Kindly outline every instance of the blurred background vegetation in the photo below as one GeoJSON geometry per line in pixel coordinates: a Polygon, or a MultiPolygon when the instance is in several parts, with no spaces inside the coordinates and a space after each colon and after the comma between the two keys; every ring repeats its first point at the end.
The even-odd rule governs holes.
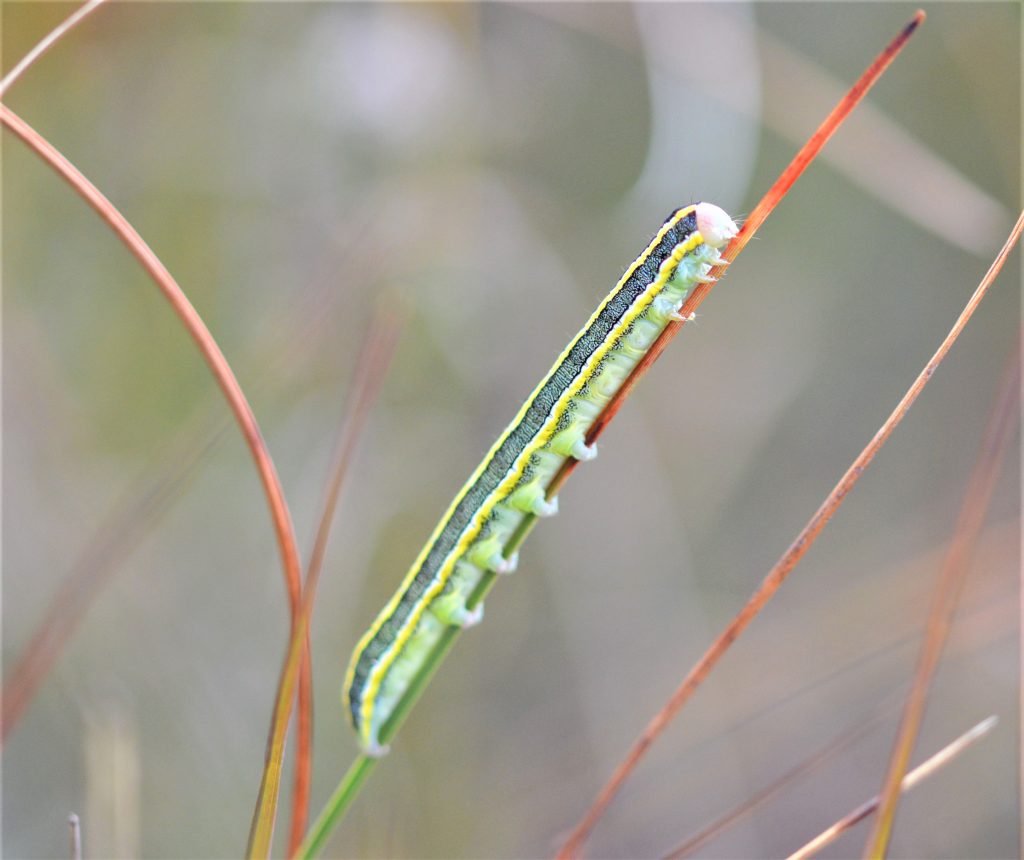
{"type": "MultiPolygon", "coordinates": [[[[125,213],[176,276],[215,334],[253,403],[280,471],[304,551],[308,551],[334,436],[363,334],[379,302],[406,302],[410,320],[342,499],[313,625],[316,731],[314,813],[357,751],[337,696],[347,656],[463,480],[564,344],[674,206],[706,198],[742,217],[837,98],[915,9],[907,4],[437,5],[118,3],[100,9],[24,76],[5,101],[69,157],[125,213]]],[[[578,472],[562,494],[562,514],[527,543],[519,570],[489,598],[486,623],[462,638],[331,846],[342,856],[520,857],[549,855],[653,712],[789,542],[930,356],[1001,244],[1020,206],[1021,6],[1008,3],[941,3],[862,108],[775,214],[604,435],[600,460],[578,472]]],[[[236,857],[245,843],[287,628],[285,593],[264,499],[237,430],[208,373],[165,301],[103,224],[21,144],[3,135],[3,661],[9,673],[52,597],[100,535],[116,548],[104,585],[3,751],[3,854],[13,857],[65,856],[67,812],[82,814],[87,856],[236,857]],[[142,500],[168,476],[182,484],[158,516],[142,500]]],[[[929,388],[815,549],[641,767],[589,844],[593,857],[656,856],[854,726],[879,717],[865,737],[702,850],[704,857],[775,856],[793,849],[879,788],[936,575],[1001,373],[1020,326],[1019,252],[929,388]]],[[[916,761],[992,712],[1003,718],[997,732],[902,802],[892,851],[895,856],[1004,857],[1017,854],[1019,457],[1006,466],[928,711],[916,761]]],[[[5,71],[74,7],[63,3],[2,3],[5,71]]],[[[859,854],[861,832],[835,845],[825,856],[859,854]]]]}

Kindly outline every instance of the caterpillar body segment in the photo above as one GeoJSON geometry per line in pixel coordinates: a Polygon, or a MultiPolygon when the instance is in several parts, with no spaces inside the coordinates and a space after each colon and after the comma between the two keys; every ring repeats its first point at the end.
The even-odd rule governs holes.
{"type": "Polygon", "coordinates": [[[538,478],[534,477],[516,488],[505,503],[524,513],[531,513],[539,517],[554,516],[558,510],[558,504],[557,497],[548,500],[545,496],[544,486],[538,478]]]}
{"type": "Polygon", "coordinates": [[[736,235],[737,227],[722,209],[703,202],[674,211],[554,364],[452,502],[399,587],[356,646],[347,673],[342,697],[365,752],[373,756],[385,753],[379,733],[448,626],[468,627],[482,619],[482,606],[468,607],[466,602],[487,571],[506,573],[515,569],[517,554],[505,559],[502,550],[526,516],[550,516],[557,512],[557,499],[545,497],[545,489],[567,459],[591,460],[597,448],[586,440],[594,421],[667,325],[676,318],[689,290],[707,279],[711,267],[721,261],[718,249],[736,235]]]}
{"type": "Polygon", "coordinates": [[[597,449],[595,444],[586,444],[585,440],[586,430],[583,422],[574,416],[574,420],[563,430],[559,431],[552,439],[548,447],[551,452],[562,457],[571,457],[582,462],[589,461],[597,457],[597,449]]]}

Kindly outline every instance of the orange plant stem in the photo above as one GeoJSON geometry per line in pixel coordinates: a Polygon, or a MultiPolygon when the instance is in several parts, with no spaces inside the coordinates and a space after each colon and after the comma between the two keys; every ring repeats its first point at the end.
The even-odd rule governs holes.
{"type": "MultiPolygon", "coordinates": [[[[380,312],[372,325],[357,363],[352,388],[353,396],[337,440],[313,546],[309,559],[305,582],[304,607],[307,601],[311,612],[326,552],[329,535],[340,494],[359,440],[381,388],[404,323],[404,312],[387,309],[380,312]]],[[[305,833],[308,821],[310,786],[312,773],[311,744],[304,747],[299,743],[300,753],[297,757],[292,802],[292,814],[287,854],[291,858],[297,854],[305,833]]],[[[298,646],[294,637],[289,644],[289,654],[298,646]]],[[[311,731],[311,724],[304,727],[300,721],[299,729],[311,731]]],[[[281,730],[278,724],[272,727],[272,733],[281,730]]],[[[290,656],[286,656],[285,672],[290,662],[290,656]]],[[[385,299],[385,304],[389,306],[393,299],[385,299]]]]}
{"type": "MultiPolygon", "coordinates": [[[[231,368],[211,333],[174,278],[130,223],[99,190],[52,145],[8,107],[0,104],[0,122],[19,138],[78,193],[111,228],[157,285],[195,342],[234,414],[255,463],[268,503],[284,572],[293,629],[297,621],[301,592],[301,567],[292,521],[278,475],[254,414],[231,368]]],[[[299,710],[307,721],[310,707],[307,684],[300,687],[299,710]]],[[[309,672],[308,661],[303,660],[304,672],[309,672]]]]}
{"type": "MultiPolygon", "coordinates": [[[[728,262],[711,270],[710,276],[717,278],[722,275],[727,265],[735,259],[796,181],[892,62],[925,18],[925,13],[919,9],[908,23],[875,59],[851,88],[836,105],[763,196],[721,256],[728,262]]],[[[588,444],[593,443],[615,416],[636,384],[679,332],[685,322],[670,322],[657,338],[651,348],[641,359],[595,421],[585,439],[588,444]]],[[[699,307],[714,286],[714,282],[697,284],[678,312],[685,319],[699,307]]],[[[548,498],[552,497],[579,463],[571,458],[556,475],[547,491],[548,498]]]]}
{"type": "MultiPolygon", "coordinates": [[[[814,133],[797,153],[759,202],[723,254],[728,264],[733,261],[795,182],[899,53],[926,16],[922,10],[918,10],[913,17],[868,67],[858,80],[836,105],[814,133]]],[[[586,442],[592,444],[612,419],[638,380],[661,354],[683,323],[670,323],[657,339],[598,418],[588,434],[586,442]]],[[[587,836],[650,741],[636,755],[632,765],[621,766],[567,840],[559,853],[560,858],[573,856],[578,853],[587,836]]],[[[713,282],[698,285],[688,297],[680,311],[680,316],[686,318],[700,305],[713,286],[713,282]]],[[[570,459],[555,476],[547,491],[548,498],[554,495],[576,466],[576,461],[570,459]]],[[[725,267],[720,265],[709,273],[717,279],[725,267]]]]}
{"type": "Polygon", "coordinates": [[[952,540],[934,593],[912,686],[906,701],[880,794],[879,810],[865,846],[864,857],[881,858],[887,854],[903,779],[923,720],[930,686],[951,628],[954,614],[1001,470],[1002,463],[1019,416],[1020,357],[1019,339],[1011,353],[968,485],[952,540]]]}
{"type": "MultiPolygon", "coordinates": [[[[907,792],[954,760],[970,746],[989,734],[997,726],[998,718],[993,715],[980,722],[912,770],[901,780],[901,792],[907,792]]],[[[880,799],[877,795],[842,818],[789,856],[786,860],[807,860],[878,809],[880,799]]]]}
{"type": "Polygon", "coordinates": [[[105,196],[56,149],[8,107],[0,104],[0,122],[17,136],[73,188],[111,228],[154,281],[194,340],[233,412],[256,465],[269,505],[290,598],[297,607],[301,586],[300,563],[290,515],[275,467],[251,408],[227,361],[206,325],[170,273],[133,227],[105,196]]]}
{"type": "Polygon", "coordinates": [[[812,517],[746,603],[685,677],[665,705],[652,719],[557,854],[560,859],[577,856],[583,843],[646,752],[674,718],[725,653],[774,595],[832,517],[886,441],[905,416],[983,299],[1024,228],[1024,212],[1022,212],[1003,247],[944,340],[889,417],[854,461],[812,517]]]}

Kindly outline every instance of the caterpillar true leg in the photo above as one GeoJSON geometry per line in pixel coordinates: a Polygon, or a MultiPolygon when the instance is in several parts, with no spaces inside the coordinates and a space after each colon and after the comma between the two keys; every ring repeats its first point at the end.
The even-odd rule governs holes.
{"type": "Polygon", "coordinates": [[[680,311],[688,292],[698,283],[709,282],[711,266],[723,264],[718,249],[738,233],[736,225],[722,209],[709,203],[700,203],[674,211],[553,365],[453,501],[396,592],[358,644],[350,662],[343,695],[364,749],[373,756],[385,752],[378,735],[448,625],[468,626],[482,619],[482,606],[468,611],[466,602],[487,571],[505,573],[515,569],[517,555],[504,558],[504,548],[526,515],[550,516],[558,511],[557,498],[546,499],[546,488],[567,459],[592,460],[597,449],[585,441],[594,421],[671,320],[684,321],[680,311]]]}

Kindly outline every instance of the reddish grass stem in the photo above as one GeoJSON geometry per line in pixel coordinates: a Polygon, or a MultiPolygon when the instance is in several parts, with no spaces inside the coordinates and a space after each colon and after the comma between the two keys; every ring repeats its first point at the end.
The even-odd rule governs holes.
{"type": "MultiPolygon", "coordinates": [[[[127,220],[100,191],[51,144],[6,106],[0,104],[0,121],[19,138],[79,194],[110,227],[154,281],[197,345],[227,401],[253,457],[268,503],[283,567],[291,614],[291,624],[294,630],[298,616],[301,592],[301,566],[291,517],[276,470],[254,414],[231,368],[211,333],[180,287],[156,255],[127,220]]],[[[310,702],[308,696],[300,695],[299,710],[308,717],[310,702]]]]}
{"type": "Polygon", "coordinates": [[[891,434],[905,416],[978,307],[1024,229],[1024,212],[1022,212],[1004,245],[944,340],[889,417],[842,477],[744,606],[691,669],[663,708],[655,715],[561,848],[558,858],[576,857],[586,838],[644,755],[730,647],[774,595],[832,517],[891,434]]]}
{"type": "MultiPolygon", "coordinates": [[[[352,389],[353,395],[338,436],[313,547],[308,564],[299,620],[293,629],[280,676],[268,740],[268,755],[250,834],[248,856],[268,856],[272,831],[267,813],[272,792],[276,797],[280,781],[281,763],[300,656],[308,646],[309,624],[337,502],[356,446],[381,387],[404,321],[401,315],[389,309],[380,312],[371,327],[357,362],[352,389]]],[[[296,762],[288,856],[296,855],[306,829],[312,768],[311,743],[304,745],[300,744],[296,762]]],[[[311,731],[311,724],[307,724],[305,731],[311,731]]],[[[300,719],[299,730],[304,730],[300,719]]]]}
{"type": "MultiPolygon", "coordinates": [[[[355,450],[356,443],[361,436],[372,407],[378,396],[405,322],[404,310],[394,310],[394,300],[389,298],[373,323],[357,363],[353,387],[355,395],[349,415],[343,422],[336,446],[313,547],[309,559],[304,588],[315,590],[322,568],[337,502],[355,450]]],[[[287,855],[293,858],[298,852],[308,824],[310,787],[312,771],[312,743],[305,746],[305,757],[299,754],[296,764],[291,823],[287,855]]],[[[309,597],[311,607],[316,594],[309,597]]]]}
{"type": "MultiPolygon", "coordinates": [[[[723,274],[725,267],[735,259],[792,186],[896,57],[926,16],[922,10],[918,10],[913,17],[864,72],[858,80],[836,105],[763,196],[743,224],[739,232],[723,253],[726,263],[711,270],[710,275],[716,279],[723,274]]],[[[672,321],[659,335],[650,349],[641,359],[595,421],[587,436],[586,443],[593,443],[615,416],[635,385],[657,359],[686,322],[672,321]]],[[[697,285],[687,298],[679,313],[685,319],[700,306],[715,284],[711,282],[697,285]]],[[[569,459],[555,476],[547,492],[549,498],[555,494],[578,464],[576,460],[569,459]]]]}
{"type": "Polygon", "coordinates": [[[679,860],[690,855],[727,830],[739,821],[777,796],[782,790],[818,769],[837,755],[865,737],[876,728],[884,710],[879,708],[873,715],[851,727],[768,785],[755,793],[734,809],[709,824],[664,855],[663,860],[679,860]]]}
{"type": "MultiPolygon", "coordinates": [[[[919,9],[913,17],[870,65],[824,120],[761,199],[723,254],[728,264],[734,260],[778,203],[895,58],[925,18],[925,13],[919,9]]],[[[588,812],[578,824],[559,852],[559,857],[571,857],[578,853],[587,836],[643,753],[672,716],[668,715],[662,724],[657,718],[648,728],[654,735],[645,741],[646,733],[600,794],[588,812]]],[[[670,323],[657,339],[595,422],[586,441],[592,443],[612,419],[638,380],[661,354],[683,323],[670,323]]],[[[701,304],[714,284],[699,284],[681,308],[680,315],[685,318],[701,304]]],[[[577,464],[570,459],[557,474],[548,490],[548,496],[553,496],[577,464]]],[[[718,277],[724,271],[724,265],[712,269],[711,276],[718,277]]]]}
{"type": "MultiPolygon", "coordinates": [[[[122,563],[168,510],[172,507],[205,458],[231,427],[230,414],[214,422],[193,420],[171,447],[159,454],[152,470],[134,481],[80,553],[14,663],[14,668],[4,676],[0,722],[0,750],[90,608],[113,575],[117,565],[122,563]]],[[[302,352],[312,349],[322,328],[330,324],[329,303],[337,293],[333,278],[319,277],[317,289],[303,294],[322,297],[314,306],[296,309],[296,318],[279,327],[278,347],[268,351],[274,359],[259,380],[275,377],[302,352]]],[[[355,231],[347,242],[350,251],[359,246],[361,257],[367,257],[355,270],[362,272],[379,253],[379,248],[355,231]]],[[[304,749],[301,739],[297,748],[304,749]]]]}
{"type": "Polygon", "coordinates": [[[0,80],[0,98],[4,97],[10,88],[25,71],[48,51],[60,39],[100,6],[106,0],[89,0],[70,15],[41,40],[0,80]]]}
{"type": "Polygon", "coordinates": [[[575,857],[588,835],[646,752],[673,719],[733,643],[774,595],[835,513],[893,431],[903,419],[983,299],[1024,228],[1024,212],[1022,212],[1006,242],[946,337],[889,417],[854,461],[812,517],[747,602],[690,671],[662,709],[648,725],[560,850],[559,858],[575,857]]]}
{"type": "Polygon", "coordinates": [[[864,856],[868,858],[883,858],[887,853],[902,783],[924,716],[930,685],[952,626],[954,614],[1001,470],[1004,458],[1019,418],[1020,362],[1020,341],[1018,337],[1008,361],[968,485],[956,526],[933,597],[912,686],[907,699],[881,791],[879,811],[865,845],[864,856]]]}
{"type": "Polygon", "coordinates": [[[275,467],[254,414],[226,359],[209,330],[176,281],[134,228],[103,194],[54,147],[5,105],[0,105],[0,121],[19,138],[78,193],[112,229],[155,282],[195,342],[229,404],[254,459],[270,508],[290,599],[297,606],[301,588],[300,564],[290,515],[275,467]]]}
{"type": "Polygon", "coordinates": [[[166,457],[172,465],[152,480],[139,482],[126,493],[73,564],[11,670],[4,678],[0,724],[0,748],[17,724],[43,681],[100,591],[118,566],[144,538],[153,521],[168,509],[197,471],[200,462],[221,438],[229,425],[225,422],[199,446],[190,438],[166,457]]]}
{"type": "MultiPolygon", "coordinates": [[[[901,779],[900,792],[909,791],[944,766],[950,763],[970,746],[987,735],[998,723],[997,717],[991,715],[929,758],[901,779]]],[[[805,860],[839,838],[842,834],[873,813],[879,806],[879,797],[875,796],[841,819],[788,857],[787,860],[805,860]]]]}

